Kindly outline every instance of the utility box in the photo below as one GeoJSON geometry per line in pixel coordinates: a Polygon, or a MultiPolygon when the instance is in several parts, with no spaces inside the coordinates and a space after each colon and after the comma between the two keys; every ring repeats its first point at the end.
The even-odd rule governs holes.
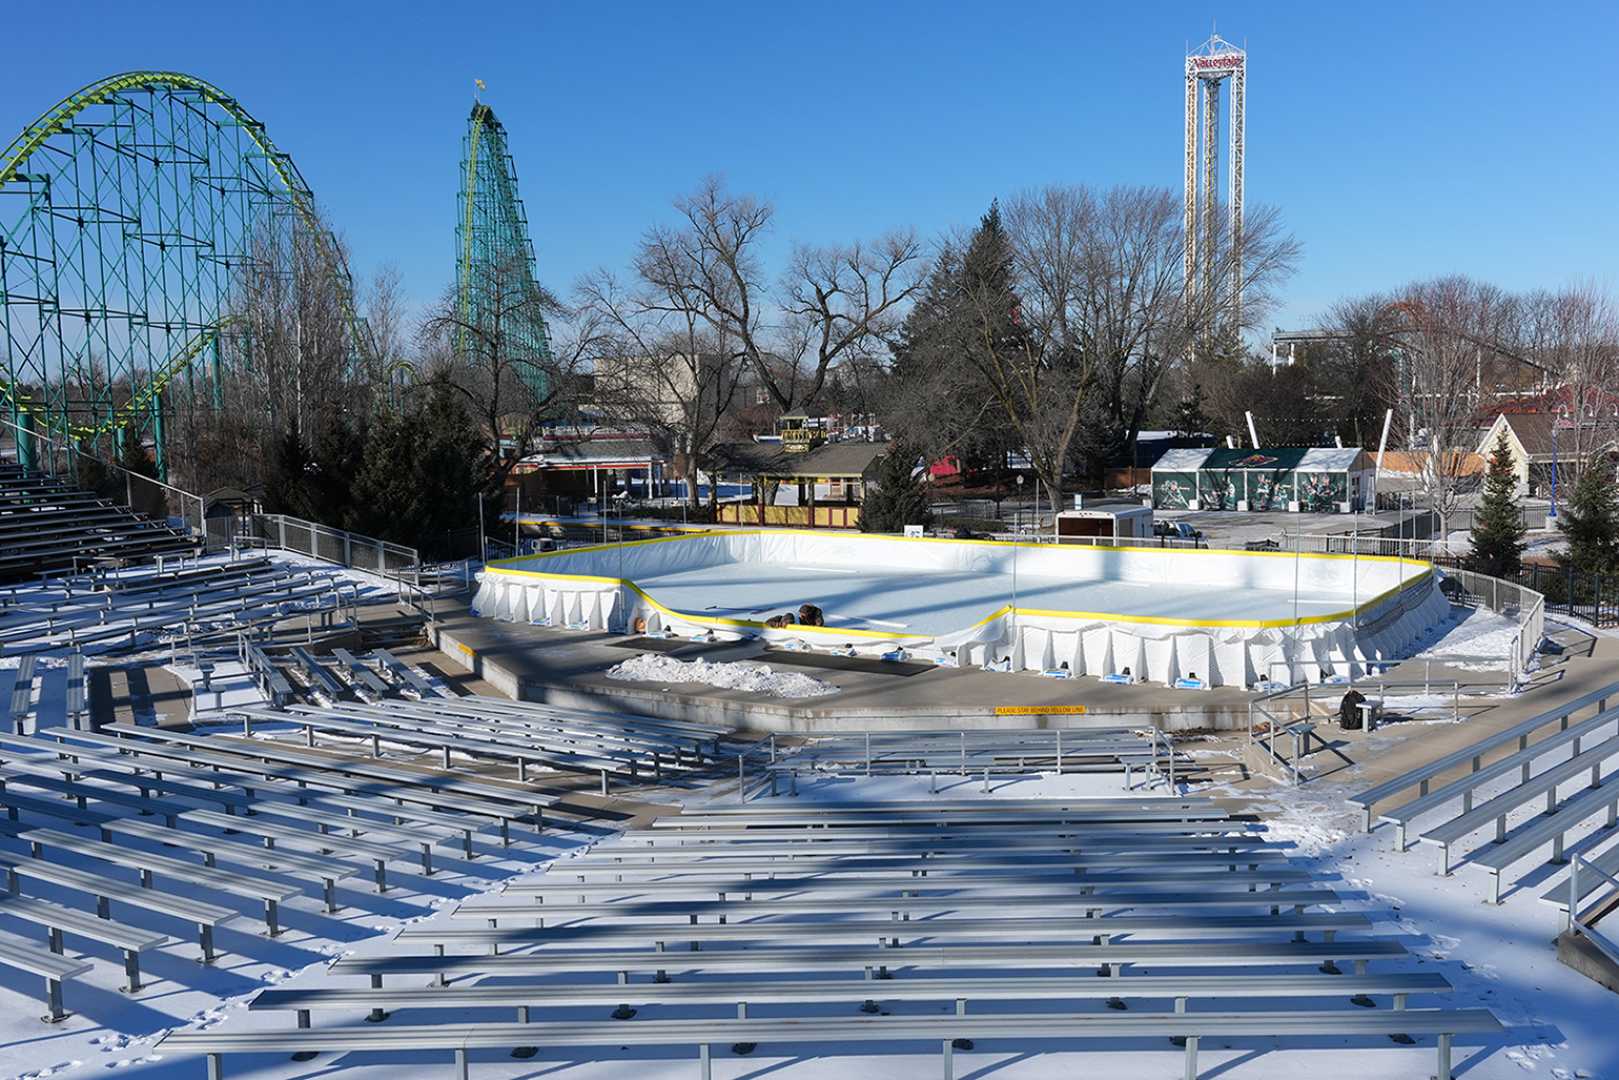
{"type": "Polygon", "coordinates": [[[1059,543],[1100,543],[1120,542],[1153,538],[1153,512],[1150,508],[1126,504],[1103,504],[1077,509],[1060,511],[1055,518],[1055,540],[1059,543]]]}

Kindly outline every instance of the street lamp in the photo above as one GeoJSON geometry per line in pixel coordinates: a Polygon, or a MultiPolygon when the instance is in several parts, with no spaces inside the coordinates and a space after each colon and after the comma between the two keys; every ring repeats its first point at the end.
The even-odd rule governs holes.
{"type": "MultiPolygon", "coordinates": [[[[1019,644],[1018,636],[1019,632],[1017,620],[1018,590],[1017,573],[1018,551],[1021,542],[1016,535],[1013,542],[1012,577],[1012,601],[1011,618],[1014,641],[1013,646],[1014,656],[1019,644]]],[[[1020,472],[1015,479],[1019,490],[1019,514],[1021,509],[1021,490],[1026,480],[1020,472]]]]}
{"type": "Polygon", "coordinates": [[[1554,412],[1552,416],[1551,429],[1552,451],[1551,494],[1547,517],[1554,520],[1557,516],[1558,478],[1558,452],[1557,433],[1559,415],[1554,412]]]}

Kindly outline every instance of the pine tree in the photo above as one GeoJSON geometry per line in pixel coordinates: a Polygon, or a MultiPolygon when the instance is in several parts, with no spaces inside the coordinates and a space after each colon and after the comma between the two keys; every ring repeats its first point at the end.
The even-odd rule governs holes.
{"type": "Polygon", "coordinates": [[[915,473],[916,455],[897,442],[891,443],[886,453],[878,459],[875,478],[867,485],[861,508],[859,525],[862,532],[899,533],[907,525],[926,525],[931,523],[932,517],[925,489],[915,473]]]}
{"type": "Polygon", "coordinates": [[[1619,572],[1619,497],[1615,494],[1613,470],[1605,460],[1596,460],[1583,470],[1559,519],[1560,526],[1568,541],[1566,553],[1559,556],[1560,563],[1578,574],[1610,574],[1619,572]]]}
{"type": "Polygon", "coordinates": [[[1491,454],[1486,478],[1484,495],[1475,513],[1471,537],[1473,569],[1493,577],[1514,578],[1520,570],[1526,529],[1522,519],[1516,495],[1517,479],[1504,431],[1491,454]]]}
{"type": "Polygon", "coordinates": [[[1177,434],[1184,437],[1195,437],[1207,434],[1211,431],[1212,422],[1204,410],[1204,399],[1201,384],[1194,382],[1189,396],[1181,401],[1177,408],[1177,434]]]}
{"type": "Polygon", "coordinates": [[[131,509],[148,516],[160,519],[167,517],[166,497],[162,489],[155,484],[144,484],[139,478],[158,479],[158,468],[152,453],[146,448],[139,435],[130,429],[125,429],[119,463],[125,471],[134,475],[122,486],[130,495],[131,509]]]}

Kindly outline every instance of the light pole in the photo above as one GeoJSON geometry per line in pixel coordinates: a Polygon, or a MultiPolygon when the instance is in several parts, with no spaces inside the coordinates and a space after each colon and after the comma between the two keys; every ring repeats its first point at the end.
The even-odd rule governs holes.
{"type": "Polygon", "coordinates": [[[1555,519],[1557,515],[1558,481],[1558,445],[1557,438],[1558,416],[1555,412],[1552,417],[1551,429],[1552,449],[1551,498],[1547,514],[1548,518],[1555,519]]]}
{"type": "MultiPolygon", "coordinates": [[[[1017,614],[1018,604],[1018,590],[1017,569],[1019,541],[1015,536],[1013,544],[1012,575],[1012,598],[1011,619],[1013,635],[1013,650],[1015,655],[1019,644],[1017,614]]],[[[1019,494],[1019,509],[1021,506],[1021,491],[1025,481],[1024,476],[1020,473],[1016,478],[1019,494]]]]}

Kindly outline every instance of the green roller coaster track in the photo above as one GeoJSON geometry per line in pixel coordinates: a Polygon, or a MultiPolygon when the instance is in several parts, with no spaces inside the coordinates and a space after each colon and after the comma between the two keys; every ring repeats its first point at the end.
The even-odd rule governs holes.
{"type": "Polygon", "coordinates": [[[549,332],[543,314],[543,293],[537,282],[535,255],[505,130],[492,110],[481,102],[473,105],[464,142],[456,234],[457,252],[456,294],[459,312],[458,351],[466,351],[476,330],[490,326],[497,318],[497,311],[513,314],[502,325],[502,349],[516,361],[522,381],[538,399],[547,394],[546,368],[552,356],[549,332]]]}
{"type": "MultiPolygon", "coordinates": [[[[367,329],[355,310],[352,283],[335,240],[316,218],[314,197],[293,162],[239,102],[208,82],[180,72],[138,71],[107,77],[68,96],[26,128],[0,155],[0,336],[5,352],[0,402],[15,430],[36,431],[77,444],[151,431],[162,469],[164,398],[175,394],[218,407],[224,368],[251,360],[252,349],[222,349],[222,340],[245,330],[235,308],[242,274],[265,265],[267,245],[287,243],[293,235],[312,241],[341,307],[350,357],[370,353],[367,329]]],[[[17,448],[26,459],[32,439],[21,436],[17,448]]]]}

